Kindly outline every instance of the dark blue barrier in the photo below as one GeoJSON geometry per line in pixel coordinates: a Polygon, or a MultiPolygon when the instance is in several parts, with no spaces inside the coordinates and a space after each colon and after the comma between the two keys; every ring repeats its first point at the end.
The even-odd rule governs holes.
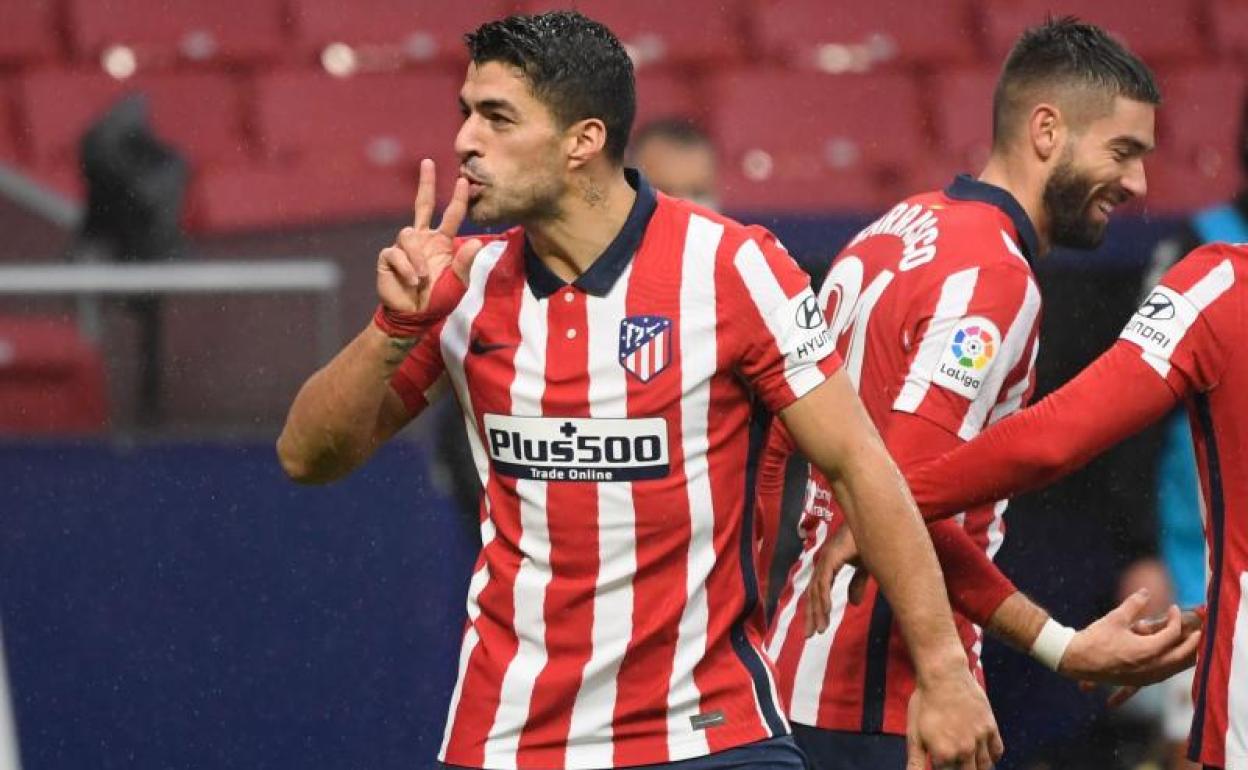
{"type": "Polygon", "coordinates": [[[324,488],[299,488],[282,478],[270,445],[167,445],[129,449],[107,446],[11,446],[0,448],[0,600],[24,768],[425,768],[433,765],[454,674],[467,582],[476,547],[458,512],[429,485],[424,453],[411,443],[387,447],[357,476],[324,488]]]}

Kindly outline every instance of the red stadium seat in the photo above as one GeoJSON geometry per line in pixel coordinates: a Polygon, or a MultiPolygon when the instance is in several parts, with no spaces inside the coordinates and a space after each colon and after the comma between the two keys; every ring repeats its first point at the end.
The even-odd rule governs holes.
{"type": "Polygon", "coordinates": [[[148,66],[163,67],[179,62],[252,61],[276,58],[283,43],[281,0],[122,0],[69,0],[69,32],[75,56],[83,60],[94,60],[113,46],[124,46],[130,49],[140,70],[148,66]]]}
{"type": "Polygon", "coordinates": [[[642,70],[636,76],[637,102],[637,112],[634,129],[652,120],[663,118],[685,118],[703,126],[708,118],[706,106],[688,80],[676,74],[661,70],[642,70]]]}
{"type": "Polygon", "coordinates": [[[440,187],[445,191],[455,176],[454,138],[462,121],[457,101],[461,75],[418,73],[373,74],[340,80],[318,72],[279,72],[260,79],[256,85],[255,124],[267,158],[272,162],[296,166],[334,162],[361,168],[415,168],[421,158],[430,157],[438,161],[440,187]]]}
{"type": "Polygon", "coordinates": [[[531,0],[523,5],[526,12],[533,13],[575,6],[578,11],[610,28],[625,45],[638,68],[662,64],[696,64],[736,60],[741,57],[744,46],[742,38],[745,16],[740,0],[682,0],[677,4],[669,0],[579,0],[575,4],[563,0],[531,0]]]}
{"type": "Polygon", "coordinates": [[[1241,62],[1248,61],[1248,0],[1211,0],[1208,10],[1210,19],[1209,28],[1220,52],[1226,55],[1237,57],[1241,62]]]}
{"type": "Polygon", "coordinates": [[[982,0],[982,23],[985,30],[991,59],[995,61],[1001,60],[1024,29],[1043,22],[1046,16],[1070,14],[1099,25],[1125,41],[1135,53],[1150,63],[1167,60],[1188,60],[1206,58],[1207,45],[1200,32],[1197,0],[1152,0],[1143,8],[1137,0],[1101,0],[1095,4],[1075,0],[982,0]]]}
{"type": "Polygon", "coordinates": [[[60,53],[55,33],[55,9],[57,4],[52,0],[0,0],[0,18],[4,30],[0,37],[0,63],[21,63],[43,61],[55,58],[60,53]]]}
{"type": "Polygon", "coordinates": [[[713,85],[714,100],[712,130],[724,158],[725,177],[733,188],[725,191],[726,206],[754,208],[763,204],[768,210],[873,207],[905,190],[908,170],[928,153],[917,84],[907,76],[895,74],[857,75],[828,75],[815,72],[751,71],[724,74],[713,85]]]}
{"type": "Polygon", "coordinates": [[[19,150],[13,130],[14,116],[10,86],[6,83],[0,82],[0,162],[16,163],[19,158],[19,150]]]}
{"type": "Polygon", "coordinates": [[[72,323],[62,319],[27,317],[0,317],[0,433],[19,434],[79,433],[99,431],[107,426],[108,414],[104,367],[99,352],[80,336],[72,323]]]}
{"type": "Polygon", "coordinates": [[[1232,68],[1185,68],[1158,73],[1165,101],[1158,113],[1158,160],[1146,162],[1150,177],[1149,207],[1159,206],[1171,210],[1210,203],[1236,192],[1239,177],[1238,134],[1243,113],[1243,100],[1248,97],[1248,73],[1232,68]]]}
{"type": "Polygon", "coordinates": [[[415,177],[395,170],[311,165],[292,168],[233,168],[209,169],[197,179],[188,206],[189,225],[196,230],[220,232],[322,224],[327,222],[410,216],[415,187],[415,177]]]}
{"type": "Polygon", "coordinates": [[[245,157],[237,92],[231,80],[221,75],[204,73],[147,75],[124,81],[117,81],[103,74],[45,71],[21,77],[17,84],[18,105],[22,115],[29,156],[35,169],[77,165],[79,138],[93,120],[105,111],[122,93],[139,92],[149,96],[154,127],[158,136],[181,150],[196,163],[235,163],[245,157]]]}
{"type": "Polygon", "coordinates": [[[474,2],[444,2],[440,0],[358,0],[351,2],[336,0],[292,0],[290,8],[297,48],[306,56],[321,56],[327,46],[334,43],[343,43],[352,48],[358,64],[363,70],[396,68],[411,63],[435,60],[467,62],[462,36],[486,21],[506,15],[510,3],[497,0],[478,0],[474,2]]]}
{"type": "Polygon", "coordinates": [[[999,72],[997,68],[957,68],[942,72],[931,81],[934,92],[935,123],[943,158],[963,170],[977,172],[987,160],[992,145],[992,97],[999,72]]]}
{"type": "Polygon", "coordinates": [[[971,7],[966,0],[926,4],[920,9],[905,3],[831,3],[826,0],[753,0],[754,20],[750,28],[756,31],[757,41],[766,53],[795,65],[834,72],[863,71],[894,62],[970,61],[976,57],[976,46],[971,34],[971,7]]]}

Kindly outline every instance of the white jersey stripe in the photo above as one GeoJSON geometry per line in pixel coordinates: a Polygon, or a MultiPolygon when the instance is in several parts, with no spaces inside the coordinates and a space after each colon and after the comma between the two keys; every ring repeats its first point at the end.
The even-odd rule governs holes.
{"type": "MultiPolygon", "coordinates": [[[[636,569],[636,520],[631,483],[601,483],[597,486],[599,567],[593,603],[592,654],[582,673],[582,683],[573,706],[565,761],[569,767],[609,767],[614,763],[612,726],[620,666],[632,635],[633,579],[636,569]]],[[[587,296],[589,403],[592,418],[627,418],[627,376],[616,355],[620,318],[624,318],[631,265],[606,298],[587,296]]]]}
{"type": "Polygon", "coordinates": [[[831,592],[832,609],[827,630],[806,640],[802,647],[795,678],[792,701],[789,714],[791,721],[810,726],[817,725],[819,707],[832,647],[848,604],[848,588],[856,569],[850,566],[839,571],[833,581],[831,592]]]}
{"type": "Polygon", "coordinates": [[[971,403],[958,432],[959,437],[968,441],[979,434],[991,409],[997,402],[1000,390],[1008,374],[1014,370],[1026,351],[1026,345],[1033,329],[1041,306],[1040,293],[1034,281],[1029,278],[1026,283],[1022,304],[1001,343],[1001,349],[998,353],[999,359],[993,366],[975,399],[971,403]]]}
{"type": "MultiPolygon", "coordinates": [[[[480,252],[472,265],[468,291],[444,325],[440,341],[446,372],[440,381],[448,380],[455,389],[462,408],[466,430],[478,475],[483,487],[488,481],[488,463],[475,422],[471,395],[467,387],[463,363],[472,324],[483,306],[485,286],[506,247],[505,241],[489,244],[480,252]]],[[[490,580],[488,564],[484,564],[472,575],[467,600],[468,627],[462,640],[457,680],[448,707],[448,714],[439,756],[444,762],[456,714],[462,695],[462,688],[468,663],[480,640],[475,628],[475,623],[480,614],[479,595],[490,580]]],[[[494,539],[494,526],[489,514],[489,496],[483,496],[486,513],[481,522],[482,550],[494,539]]]]}
{"type": "Polygon", "coordinates": [[[824,381],[825,377],[812,360],[802,360],[795,352],[810,333],[793,323],[793,314],[806,296],[817,302],[809,288],[792,298],[787,295],[758,245],[753,240],[746,240],[737,251],[733,263],[747,289],[748,293],[785,360],[785,378],[794,395],[799,398],[824,381]]]}
{"type": "Polygon", "coordinates": [[[1173,307],[1172,318],[1156,320],[1154,324],[1161,332],[1166,341],[1163,345],[1154,344],[1158,339],[1150,334],[1153,328],[1141,329],[1142,321],[1137,321],[1139,313],[1130,321],[1120,336],[1141,346],[1143,360],[1163,377],[1168,375],[1171,367],[1170,357],[1179,347],[1191,326],[1197,321],[1201,312],[1220,296],[1232,287],[1235,279],[1233,268],[1229,260],[1224,260],[1182,295],[1163,285],[1155,288],[1154,295],[1162,295],[1173,307]]]}
{"type": "Polygon", "coordinates": [[[778,659],[781,648],[784,644],[801,599],[813,575],[814,559],[826,538],[828,527],[826,522],[821,520],[817,523],[814,548],[804,548],[799,558],[799,565],[792,580],[792,591],[787,602],[778,610],[772,635],[764,650],[772,660],[778,659]]]}
{"type": "Polygon", "coordinates": [[[966,314],[978,277],[978,268],[970,268],[949,275],[943,283],[937,305],[923,337],[901,390],[893,405],[894,410],[911,413],[917,411],[930,386],[932,377],[938,365],[942,351],[953,329],[955,323],[966,314]]]}
{"type": "MultiPolygon", "coordinates": [[[[515,580],[513,597],[514,615],[513,625],[518,639],[518,649],[503,678],[499,698],[499,706],[485,746],[485,766],[509,768],[516,766],[519,741],[528,717],[533,687],[547,660],[544,613],[546,589],[552,578],[550,556],[551,546],[546,515],[546,481],[517,479],[515,484],[520,503],[521,532],[519,550],[527,556],[521,561],[515,580]]],[[[548,300],[538,300],[527,285],[523,290],[519,316],[520,342],[515,355],[515,377],[511,386],[511,414],[518,416],[541,416],[544,390],[548,323],[548,300]]]]}
{"type": "Polygon", "coordinates": [[[1229,722],[1226,738],[1226,770],[1248,770],[1248,570],[1239,575],[1240,601],[1235,617],[1235,627],[1232,639],[1231,660],[1229,677],[1227,710],[1229,722]]]}
{"type": "Polygon", "coordinates": [[[686,577],[686,603],[679,622],[671,681],[668,690],[668,748],[671,762],[702,755],[709,751],[704,731],[694,730],[690,720],[700,712],[701,695],[694,679],[694,667],[705,654],[709,611],[705,586],[715,562],[713,538],[714,514],[708,457],[708,429],[711,381],[717,369],[717,311],[715,282],[708,278],[714,275],[716,253],[723,234],[723,226],[697,215],[691,215],[685,242],[681,268],[679,345],[682,388],[681,422],[682,446],[690,515],[690,538],[686,577]]]}
{"type": "Polygon", "coordinates": [[[1016,382],[1007,393],[1005,397],[989,414],[988,423],[990,425],[1012,414],[1022,406],[1022,400],[1034,381],[1035,373],[1035,364],[1038,356],[1039,346],[1039,337],[1037,334],[1032,346],[1028,364],[1027,373],[1016,382]]]}

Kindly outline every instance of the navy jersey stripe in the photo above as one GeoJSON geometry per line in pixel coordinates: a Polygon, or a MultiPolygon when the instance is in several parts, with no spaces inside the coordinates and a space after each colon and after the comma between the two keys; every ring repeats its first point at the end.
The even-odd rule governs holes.
{"type": "Polygon", "coordinates": [[[1193,400],[1205,450],[1210,497],[1208,515],[1211,567],[1203,648],[1201,658],[1201,673],[1194,702],[1195,710],[1189,744],[1189,758],[1197,763],[1202,752],[1210,666],[1214,644],[1218,631],[1217,627],[1222,579],[1225,524],[1225,507],[1219,454],[1209,402],[1206,394],[1201,393],[1194,396],[1193,400]]]}
{"type": "Polygon", "coordinates": [[[757,469],[771,419],[770,413],[757,402],[751,416],[744,494],[743,514],[739,556],[745,592],[745,601],[741,615],[733,622],[730,635],[734,650],[750,674],[757,698],[768,726],[773,735],[787,735],[789,731],[778,707],[773,698],[765,663],[749,643],[745,633],[745,622],[756,610],[759,600],[754,553],[754,503],[757,469]]]}
{"type": "Polygon", "coordinates": [[[889,661],[889,649],[893,626],[893,612],[882,592],[877,591],[869,626],[866,644],[867,652],[863,686],[863,706],[861,729],[863,733],[879,733],[883,731],[887,693],[887,676],[889,661]]]}

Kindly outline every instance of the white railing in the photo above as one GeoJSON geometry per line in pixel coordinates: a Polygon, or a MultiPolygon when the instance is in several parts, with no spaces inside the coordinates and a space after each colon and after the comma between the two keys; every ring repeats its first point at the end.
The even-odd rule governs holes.
{"type": "MultiPolygon", "coordinates": [[[[43,296],[74,296],[87,301],[109,296],[200,294],[303,293],[317,295],[317,354],[325,362],[338,349],[338,294],[343,279],[337,263],[324,259],[297,260],[200,261],[188,262],[125,264],[92,262],[63,264],[0,265],[0,295],[43,296]]],[[[98,314],[92,310],[89,303],[78,316],[84,335],[93,339],[98,337],[98,314]]]]}

